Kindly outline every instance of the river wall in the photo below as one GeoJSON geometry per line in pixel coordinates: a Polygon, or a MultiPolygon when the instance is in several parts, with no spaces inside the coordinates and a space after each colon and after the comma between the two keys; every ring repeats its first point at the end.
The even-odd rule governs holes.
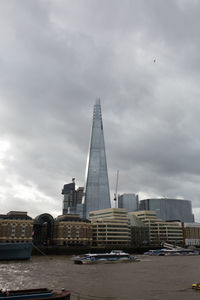
{"type": "Polygon", "coordinates": [[[102,253],[109,252],[114,249],[121,250],[122,250],[131,254],[142,254],[150,249],[158,249],[159,247],[132,247],[121,247],[117,246],[110,248],[112,247],[92,247],[80,246],[82,247],[72,246],[34,246],[33,248],[32,255],[43,255],[41,254],[50,255],[75,255],[89,253],[102,253]]]}

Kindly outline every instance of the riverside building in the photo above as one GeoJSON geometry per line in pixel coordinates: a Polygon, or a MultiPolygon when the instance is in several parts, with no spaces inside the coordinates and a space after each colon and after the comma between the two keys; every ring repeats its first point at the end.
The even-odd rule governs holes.
{"type": "Polygon", "coordinates": [[[145,224],[131,212],[128,213],[130,219],[131,229],[131,243],[133,247],[142,247],[147,246],[150,244],[150,240],[149,227],[143,225],[145,224]]]}
{"type": "Polygon", "coordinates": [[[102,117],[100,99],[97,98],[95,106],[94,104],[93,119],[92,130],[90,143],[90,147],[86,170],[86,179],[85,192],[83,200],[84,208],[84,217],[88,218],[90,212],[102,209],[106,209],[111,207],[110,198],[110,194],[108,177],[106,157],[104,138],[102,117]]]}
{"type": "Polygon", "coordinates": [[[12,243],[25,242],[32,242],[33,222],[32,218],[27,215],[27,212],[17,211],[13,211],[9,212],[5,215],[0,215],[0,243],[8,242],[12,243]]]}
{"type": "Polygon", "coordinates": [[[149,228],[146,226],[131,226],[131,245],[134,247],[147,247],[150,243],[150,239],[149,228]]]}
{"type": "Polygon", "coordinates": [[[184,242],[185,246],[192,246],[199,247],[200,245],[200,223],[183,223],[183,224],[184,242]]]}
{"type": "Polygon", "coordinates": [[[64,245],[72,246],[91,245],[92,243],[92,226],[90,221],[85,219],[80,219],[79,215],[71,214],[66,214],[68,215],[63,215],[59,216],[55,219],[54,226],[54,233],[53,235],[54,245],[66,246],[64,245]]]}
{"type": "Polygon", "coordinates": [[[180,222],[166,222],[159,218],[157,216],[155,211],[136,211],[138,212],[133,212],[129,213],[129,215],[134,217],[136,226],[141,226],[141,222],[142,222],[144,226],[148,227],[149,231],[149,241],[151,245],[161,245],[165,242],[175,245],[183,245],[183,232],[182,227],[180,222]]]}
{"type": "Polygon", "coordinates": [[[90,218],[93,229],[93,241],[94,245],[101,246],[113,246],[117,245],[122,246],[130,246],[131,242],[130,220],[127,213],[126,209],[114,208],[109,208],[111,209],[106,209],[95,211],[90,212],[90,218]]]}

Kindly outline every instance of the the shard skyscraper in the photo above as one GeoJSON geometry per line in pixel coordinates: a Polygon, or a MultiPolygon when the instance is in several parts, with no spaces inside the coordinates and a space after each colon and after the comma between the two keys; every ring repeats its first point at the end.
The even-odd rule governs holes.
{"type": "Polygon", "coordinates": [[[105,148],[103,128],[100,100],[101,99],[97,99],[95,106],[94,104],[93,120],[91,137],[89,153],[86,170],[86,180],[84,200],[83,199],[84,205],[84,217],[88,218],[90,213],[88,212],[103,209],[111,207],[110,198],[110,194],[108,178],[107,166],[105,148]]]}

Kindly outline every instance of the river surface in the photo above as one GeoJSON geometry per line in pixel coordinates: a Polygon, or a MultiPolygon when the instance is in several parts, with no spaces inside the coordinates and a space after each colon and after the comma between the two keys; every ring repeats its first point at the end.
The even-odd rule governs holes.
{"type": "Polygon", "coordinates": [[[29,261],[20,261],[0,262],[0,289],[7,289],[36,288],[40,287],[57,288],[66,288],[72,291],[72,300],[91,300],[95,299],[100,300],[112,299],[121,300],[148,300],[152,299],[169,300],[186,300],[200,299],[200,291],[191,290],[191,283],[200,282],[200,256],[185,256],[179,257],[175,256],[167,257],[160,257],[138,256],[141,260],[140,262],[130,263],[105,264],[85,265],[77,265],[73,263],[72,256],[32,256],[29,261]]]}

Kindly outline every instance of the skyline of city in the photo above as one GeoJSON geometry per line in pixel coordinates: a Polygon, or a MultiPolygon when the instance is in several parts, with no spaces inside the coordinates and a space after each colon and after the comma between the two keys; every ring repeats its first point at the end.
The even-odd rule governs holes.
{"type": "Polygon", "coordinates": [[[200,250],[200,93],[200,16],[200,1],[196,0],[86,0],[82,1],[64,0],[1,0],[0,5],[0,228],[1,259],[9,259],[8,263],[2,261],[1,296],[30,293],[36,296],[60,297],[67,292],[66,297],[76,299],[118,299],[122,300],[143,299],[195,299],[200,287],[198,265],[200,250]],[[30,259],[23,262],[21,258],[30,259]],[[90,263],[95,265],[80,265],[90,263]]]}
{"type": "Polygon", "coordinates": [[[138,1],[113,2],[107,1],[91,3],[87,1],[78,5],[74,3],[56,2],[51,0],[47,2],[39,1],[13,1],[12,5],[7,1],[0,2],[1,13],[0,48],[1,62],[0,75],[2,80],[0,84],[1,125],[0,132],[0,201],[4,212],[25,209],[35,215],[47,210],[54,215],[58,215],[62,209],[60,191],[63,185],[75,177],[78,186],[83,186],[85,180],[84,173],[88,147],[93,101],[98,95],[102,99],[109,180],[112,200],[116,183],[116,171],[120,170],[118,193],[137,193],[140,199],[156,197],[182,198],[192,200],[196,220],[200,220],[200,180],[199,155],[200,151],[199,124],[199,92],[199,29],[200,22],[198,14],[200,4],[196,1],[162,1],[158,3],[138,1]]]}
{"type": "MultiPolygon", "coordinates": [[[[93,121],[91,138],[90,147],[88,155],[88,159],[89,157],[91,152],[92,140],[93,132],[95,127],[97,127],[96,129],[100,128],[100,126],[103,132],[103,126],[101,112],[100,98],[97,98],[96,103],[94,106],[93,117],[93,121]],[[95,120],[97,124],[96,126],[95,124],[95,120]],[[100,122],[100,125],[97,123],[100,122]],[[97,107],[98,105],[98,109],[97,107]]],[[[109,195],[111,198],[109,200],[111,204],[111,207],[114,207],[114,202],[112,201],[112,196],[110,191],[109,191],[109,195]]],[[[158,195],[155,199],[169,199],[169,197],[164,196],[160,198],[158,195]]],[[[147,199],[147,201],[150,197],[143,198],[141,199],[137,196],[139,201],[140,201],[147,199]]],[[[127,191],[125,191],[122,195],[122,196],[125,194],[130,194],[134,195],[136,193],[127,193],[127,191]]],[[[93,210],[88,210],[87,216],[84,217],[88,217],[90,211],[97,210],[99,210],[97,209],[91,209],[93,210]]],[[[104,138],[104,134],[102,135],[103,141],[103,146],[105,152],[104,138]]],[[[75,188],[75,178],[72,178],[72,181],[75,188]]],[[[71,213],[80,213],[80,211],[73,211],[72,209],[71,213]]],[[[87,162],[86,171],[87,169],[86,175],[88,171],[88,169],[89,163],[88,163],[87,162]]],[[[182,199],[186,201],[192,201],[189,199],[182,199]]],[[[121,195],[118,192],[117,197],[121,195]]],[[[107,172],[107,164],[106,166],[106,174],[107,172]]],[[[97,139],[93,139],[96,140],[95,144],[97,141],[97,139]]],[[[105,158],[104,157],[106,163],[106,156],[105,158]]],[[[70,183],[66,185],[71,185],[70,183]]],[[[108,184],[108,188],[109,190],[109,185],[108,184]]],[[[101,206],[99,209],[102,209],[101,206]]],[[[81,210],[83,209],[85,208],[81,208],[81,210]]],[[[113,195],[115,194],[114,192],[113,195]]],[[[173,198],[176,199],[178,198],[173,198]]],[[[82,215],[82,210],[81,213],[82,215]]],[[[87,177],[87,175],[85,176],[87,177]]],[[[180,198],[179,200],[181,200],[180,198]]],[[[105,208],[107,208],[106,206],[105,208]]],[[[66,211],[65,213],[67,213],[66,211]]],[[[101,142],[100,143],[101,145],[101,142]]],[[[88,161],[89,162],[89,159],[88,161]]],[[[86,181],[87,183],[87,180],[86,181]]],[[[114,196],[113,197],[114,199],[114,196]]],[[[85,197],[84,198],[85,200],[85,197]]]]}
{"type": "Polygon", "coordinates": [[[110,191],[109,186],[107,165],[103,126],[102,113],[100,98],[96,98],[93,110],[92,127],[86,166],[86,171],[85,186],[76,189],[75,178],[72,178],[72,182],[65,184],[62,190],[63,198],[63,214],[78,214],[82,217],[88,219],[91,212],[113,207],[120,208],[124,208],[129,212],[144,210],[151,210],[156,212],[157,216],[165,221],[174,220],[178,220],[182,222],[194,222],[194,217],[192,209],[192,201],[174,198],[169,198],[165,197],[163,198],[139,199],[138,195],[131,193],[118,194],[118,189],[117,191],[119,171],[117,173],[117,179],[116,188],[113,201],[110,200],[110,191]]]}

